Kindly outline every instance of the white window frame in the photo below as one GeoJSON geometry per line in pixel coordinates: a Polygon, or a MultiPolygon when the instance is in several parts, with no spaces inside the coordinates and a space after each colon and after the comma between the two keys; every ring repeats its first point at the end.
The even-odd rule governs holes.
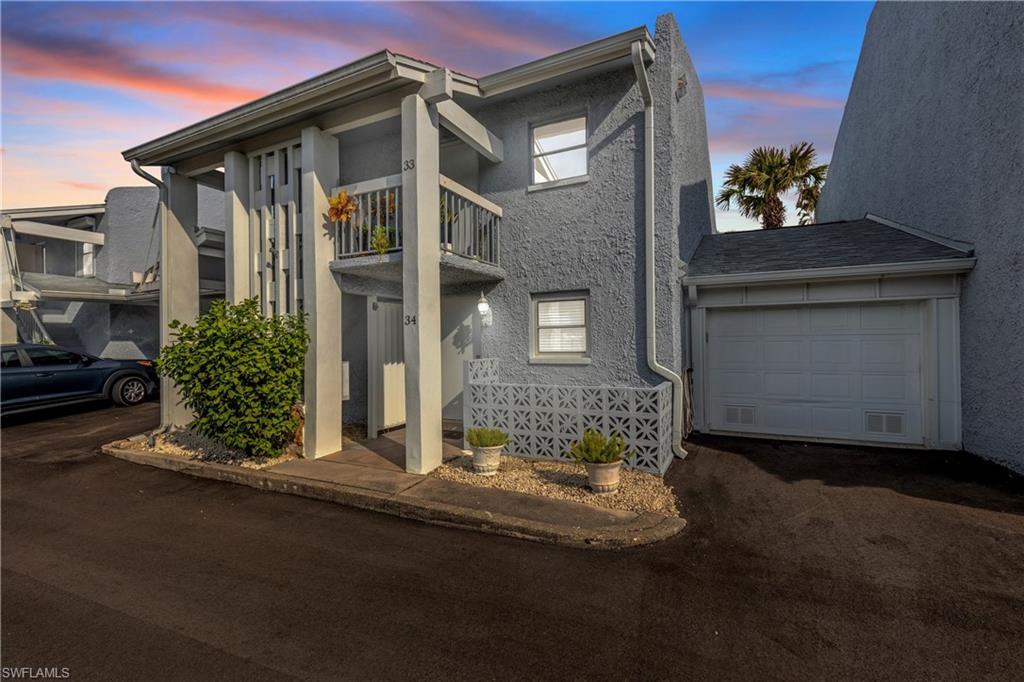
{"type": "Polygon", "coordinates": [[[81,243],[79,248],[76,252],[76,277],[95,277],[95,258],[96,254],[95,245],[90,243],[81,243]]]}
{"type": "Polygon", "coordinates": [[[591,363],[592,343],[592,316],[589,290],[542,293],[531,294],[530,301],[530,364],[550,364],[587,365],[591,363]],[[539,304],[543,302],[577,301],[581,299],[584,303],[584,310],[585,350],[581,352],[539,352],[539,331],[542,327],[539,322],[539,304]]]}
{"type": "Polygon", "coordinates": [[[554,119],[539,121],[530,124],[529,135],[529,183],[527,191],[534,191],[583,183],[589,181],[589,119],[586,112],[578,112],[554,119]],[[585,170],[583,174],[544,182],[534,182],[534,164],[537,157],[549,156],[579,149],[583,149],[585,153],[585,170]],[[539,128],[581,118],[583,119],[584,139],[583,143],[540,153],[536,151],[534,132],[539,128]]]}

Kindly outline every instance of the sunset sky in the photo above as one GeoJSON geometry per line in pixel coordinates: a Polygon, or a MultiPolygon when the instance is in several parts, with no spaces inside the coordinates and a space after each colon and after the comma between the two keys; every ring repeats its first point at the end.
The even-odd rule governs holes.
{"type": "MultiPolygon", "coordinates": [[[[4,2],[0,4],[2,88],[3,207],[102,202],[109,187],[142,184],[119,155],[122,150],[385,47],[478,77],[644,23],[652,30],[658,13],[674,12],[703,84],[716,190],[727,165],[740,161],[755,144],[787,145],[802,140],[813,142],[827,161],[831,152],[872,4],[868,3],[449,3],[87,3],[4,2]]],[[[747,222],[736,214],[718,214],[719,229],[737,229],[747,222]]]]}

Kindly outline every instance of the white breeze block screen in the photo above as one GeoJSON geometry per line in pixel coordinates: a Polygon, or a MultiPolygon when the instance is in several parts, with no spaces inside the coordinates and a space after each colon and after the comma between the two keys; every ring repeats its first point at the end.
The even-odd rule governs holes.
{"type": "Polygon", "coordinates": [[[508,454],[519,456],[568,460],[568,447],[587,429],[595,429],[606,434],[619,433],[626,441],[627,447],[636,455],[628,466],[660,474],[667,469],[673,456],[671,438],[671,385],[667,382],[651,388],[554,386],[550,385],[506,384],[498,383],[498,361],[494,359],[465,361],[464,428],[483,427],[499,428],[509,434],[508,454]]]}

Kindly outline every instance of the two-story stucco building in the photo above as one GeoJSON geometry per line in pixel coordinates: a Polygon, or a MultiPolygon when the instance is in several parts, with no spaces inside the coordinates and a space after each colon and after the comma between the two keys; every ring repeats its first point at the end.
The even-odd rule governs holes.
{"type": "MultiPolygon", "coordinates": [[[[256,295],[268,314],[305,311],[311,335],[305,385],[307,456],[322,456],[341,449],[343,424],[366,421],[371,432],[405,424],[407,470],[424,473],[441,463],[442,419],[499,425],[511,433],[513,451],[557,457],[585,425],[626,433],[642,467],[663,471],[680,447],[686,416],[686,348],[680,265],[712,225],[710,168],[701,87],[672,16],[663,16],[653,37],[642,27],[479,79],[386,50],[126,151],[124,158],[162,190],[161,321],[165,343],[170,320],[192,320],[199,312],[197,247],[187,233],[196,220],[198,185],[225,191],[226,296],[235,302],[256,295]],[[328,199],[342,192],[352,201],[352,214],[337,222],[328,220],[328,199]],[[162,166],[160,180],[141,167],[162,166]]],[[[169,384],[163,390],[163,423],[182,424],[189,418],[169,384]]]]}

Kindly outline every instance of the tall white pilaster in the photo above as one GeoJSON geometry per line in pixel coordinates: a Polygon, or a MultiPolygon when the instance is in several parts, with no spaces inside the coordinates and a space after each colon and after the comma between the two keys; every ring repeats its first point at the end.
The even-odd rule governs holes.
{"type": "MultiPolygon", "coordinates": [[[[160,290],[160,343],[162,347],[172,341],[170,322],[175,320],[192,324],[200,314],[198,249],[191,235],[197,223],[197,186],[195,180],[165,170],[162,176],[167,191],[161,209],[164,213],[161,223],[160,290]]],[[[180,395],[173,381],[165,377],[161,379],[161,426],[185,426],[194,418],[192,412],[180,403],[180,395]]]]}
{"type": "Polygon", "coordinates": [[[339,177],[339,152],[337,139],[312,126],[302,130],[302,210],[304,305],[310,337],[305,373],[305,399],[306,413],[304,447],[306,457],[320,457],[340,450],[342,445],[342,292],[330,265],[335,256],[335,233],[333,224],[327,221],[328,198],[339,177]]]}
{"type": "Polygon", "coordinates": [[[246,156],[236,151],[230,151],[225,154],[224,165],[225,183],[224,191],[225,207],[225,298],[232,303],[239,303],[250,295],[253,262],[250,243],[250,202],[251,198],[249,162],[246,156]]]}
{"type": "Polygon", "coordinates": [[[406,470],[413,473],[427,473],[442,463],[440,334],[439,135],[437,111],[418,94],[403,98],[401,109],[402,137],[403,302],[406,414],[406,470]]]}

